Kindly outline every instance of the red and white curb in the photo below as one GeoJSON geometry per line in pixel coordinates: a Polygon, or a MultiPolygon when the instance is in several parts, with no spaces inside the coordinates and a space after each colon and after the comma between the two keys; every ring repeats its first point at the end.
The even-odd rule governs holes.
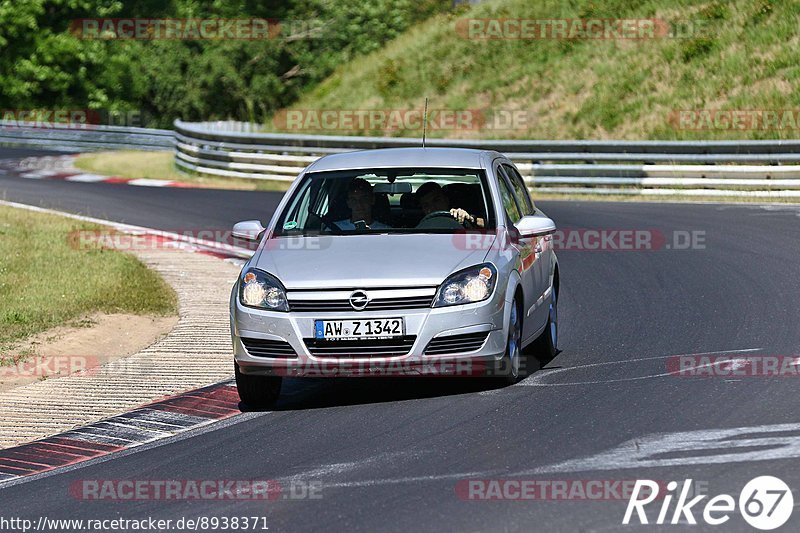
{"type": "Polygon", "coordinates": [[[224,382],[183,393],[145,405],[132,411],[36,441],[0,451],[0,486],[6,482],[72,465],[183,433],[240,414],[239,397],[235,386],[230,382],[224,382]]]}
{"type": "Polygon", "coordinates": [[[153,179],[136,179],[85,173],[69,173],[46,170],[37,170],[17,173],[18,177],[30,179],[43,179],[90,183],[101,183],[120,184],[136,186],[157,187],[190,188],[197,188],[197,185],[173,181],[153,179]]]}
{"type": "Polygon", "coordinates": [[[109,176],[82,172],[74,167],[75,155],[67,155],[65,156],[53,156],[30,158],[5,164],[6,173],[25,179],[50,180],[89,183],[103,183],[150,187],[193,188],[203,188],[195,184],[168,180],[127,178],[116,176],[109,176]],[[43,166],[47,168],[38,168],[43,166]]]}

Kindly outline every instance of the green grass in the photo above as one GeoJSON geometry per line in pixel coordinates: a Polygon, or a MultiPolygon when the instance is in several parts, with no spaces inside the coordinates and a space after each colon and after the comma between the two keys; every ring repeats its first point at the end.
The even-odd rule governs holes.
{"type": "Polygon", "coordinates": [[[176,181],[195,184],[202,187],[251,190],[286,191],[291,182],[266,180],[204,176],[191,173],[183,173],[176,170],[174,163],[174,156],[171,152],[129,151],[116,151],[81,154],[75,161],[75,167],[90,172],[106,175],[137,179],[155,179],[176,181]]]}
{"type": "MultiPolygon", "coordinates": [[[[309,90],[291,109],[310,110],[423,109],[425,96],[429,98],[429,109],[481,110],[488,115],[516,110],[526,113],[527,123],[513,129],[453,130],[429,130],[431,137],[571,139],[689,139],[796,138],[800,127],[775,131],[717,130],[691,131],[677,126],[674,110],[715,109],[741,109],[800,110],[800,92],[793,89],[800,83],[800,38],[796,30],[800,12],[800,3],[763,0],[648,0],[633,2],[618,0],[585,0],[563,1],[496,0],[477,5],[468,10],[438,16],[413,27],[378,51],[339,67],[327,80],[309,90]],[[476,40],[464,38],[455,31],[457,21],[469,18],[521,18],[542,19],[585,18],[657,18],[669,21],[703,21],[705,33],[691,38],[669,38],[634,40],[476,40]]],[[[343,133],[418,136],[419,129],[368,130],[352,128],[343,133]]],[[[266,130],[280,130],[275,124],[267,124],[266,130]]]]}
{"type": "Polygon", "coordinates": [[[177,312],[177,299],[174,292],[159,275],[149,269],[132,255],[102,248],[80,249],[70,237],[73,232],[83,230],[103,230],[101,227],[53,215],[34,213],[25,210],[0,206],[0,351],[0,365],[18,355],[4,353],[12,343],[53,327],[70,323],[95,312],[167,316],[177,312]]]}
{"type": "Polygon", "coordinates": [[[75,160],[75,166],[88,172],[139,179],[138,178],[171,180],[176,181],[186,181],[185,177],[175,170],[173,162],[174,158],[172,152],[128,151],[116,151],[114,152],[99,152],[82,154],[75,160]]]}

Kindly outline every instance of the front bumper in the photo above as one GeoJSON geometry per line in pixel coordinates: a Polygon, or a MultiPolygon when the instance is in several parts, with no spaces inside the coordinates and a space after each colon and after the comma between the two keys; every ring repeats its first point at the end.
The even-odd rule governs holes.
{"type": "Polygon", "coordinates": [[[497,290],[489,300],[474,304],[437,308],[348,312],[276,312],[242,307],[234,295],[231,300],[231,323],[234,357],[241,372],[245,374],[320,377],[379,375],[383,376],[402,375],[417,376],[482,376],[495,373],[506,347],[506,304],[502,291],[497,290]],[[381,356],[352,353],[320,356],[313,353],[305,339],[314,338],[314,321],[322,319],[378,319],[403,317],[407,335],[415,337],[408,352],[401,355],[381,356]],[[433,355],[424,353],[432,340],[457,335],[478,335],[485,332],[485,339],[476,350],[473,345],[469,351],[455,351],[433,355]],[[286,342],[297,357],[268,357],[251,355],[243,342],[242,338],[286,342]]]}

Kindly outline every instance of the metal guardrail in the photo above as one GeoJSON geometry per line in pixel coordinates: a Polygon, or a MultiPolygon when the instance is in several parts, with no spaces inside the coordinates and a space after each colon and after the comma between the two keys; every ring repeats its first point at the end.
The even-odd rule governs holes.
{"type": "MultiPolygon", "coordinates": [[[[541,192],[596,194],[624,194],[782,197],[800,197],[800,140],[768,141],[536,141],[428,139],[425,145],[498,150],[514,160],[529,185],[541,192]]],[[[252,125],[234,122],[186,123],[178,120],[174,122],[176,141],[176,164],[181,170],[216,176],[292,181],[306,165],[323,155],[361,149],[420,146],[420,139],[406,138],[280,134],[254,132],[252,125]]]]}
{"type": "MultiPolygon", "coordinates": [[[[505,154],[514,161],[531,187],[540,192],[595,194],[785,197],[800,197],[800,140],[762,141],[571,141],[427,139],[426,146],[438,146],[493,149],[505,154]]],[[[260,133],[257,125],[232,121],[196,123],[175,120],[175,131],[107,126],[88,126],[83,129],[55,126],[46,128],[0,121],[0,144],[37,147],[71,152],[93,150],[133,149],[144,150],[175,150],[175,164],[183,172],[222,177],[291,181],[309,164],[322,155],[362,149],[420,146],[420,139],[413,138],[337,136],[260,133]]]]}
{"type": "Polygon", "coordinates": [[[174,132],[170,130],[96,125],[75,125],[43,124],[8,121],[0,121],[0,144],[8,146],[33,147],[56,151],[73,152],[126,149],[131,150],[171,150],[174,145],[174,132]]]}

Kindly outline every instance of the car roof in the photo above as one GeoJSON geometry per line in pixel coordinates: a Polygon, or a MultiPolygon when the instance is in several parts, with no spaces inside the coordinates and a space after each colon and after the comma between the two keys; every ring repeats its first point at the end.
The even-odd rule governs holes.
{"type": "Polygon", "coordinates": [[[412,148],[393,148],[355,151],[328,155],[317,160],[307,168],[307,172],[327,171],[370,168],[419,167],[466,168],[486,168],[486,159],[490,161],[502,155],[494,151],[458,148],[429,148],[416,147],[412,148]]]}

